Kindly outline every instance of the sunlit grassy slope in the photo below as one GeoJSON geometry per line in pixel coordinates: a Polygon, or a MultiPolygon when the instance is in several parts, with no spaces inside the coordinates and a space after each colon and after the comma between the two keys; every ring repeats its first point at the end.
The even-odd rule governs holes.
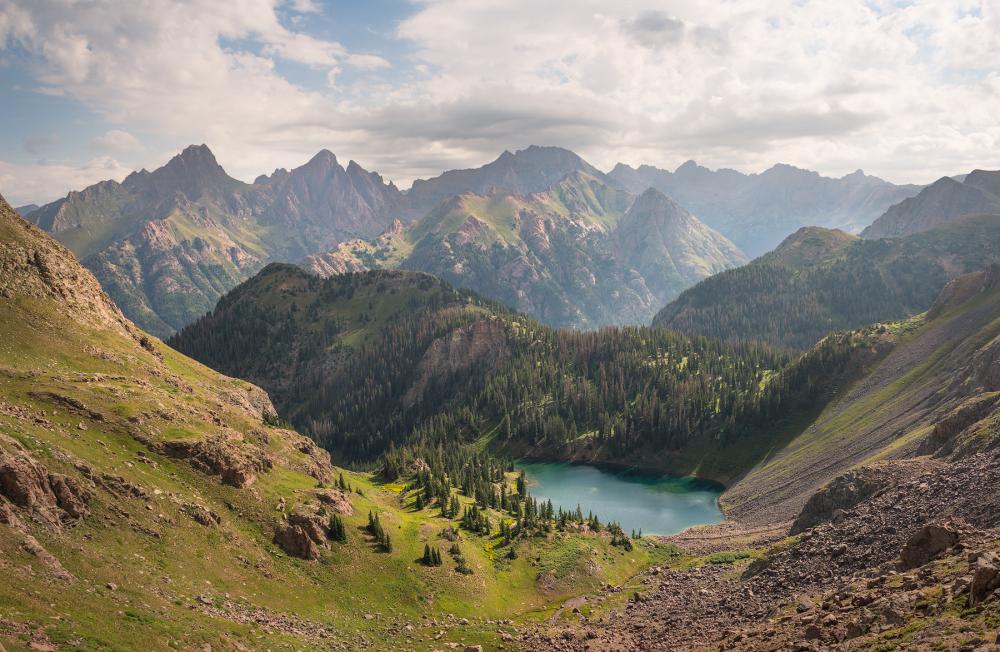
{"type": "MultiPolygon", "coordinates": [[[[608,581],[620,582],[669,552],[646,542],[627,554],[601,537],[565,534],[518,543],[519,558],[510,561],[496,539],[462,533],[460,545],[474,573],[459,575],[447,553],[443,567],[427,568],[418,563],[425,543],[448,549],[439,533],[451,523],[432,509],[416,512],[400,486],[381,486],[366,474],[344,473],[352,488],[353,514],[346,516],[348,543],[330,543],[316,562],[291,558],[272,543],[274,529],[287,514],[316,501],[316,489],[332,484],[339,472],[315,446],[298,434],[263,423],[271,404],[262,391],[245,382],[223,376],[150,339],[121,318],[89,274],[48,237],[19,221],[4,203],[0,208],[0,458],[29,458],[47,473],[73,477],[89,494],[88,514],[75,524],[45,525],[22,506],[13,505],[16,522],[0,525],[0,641],[7,650],[28,649],[32,643],[54,649],[109,650],[146,649],[309,649],[336,645],[344,649],[428,649],[449,642],[496,642],[507,628],[496,620],[539,618],[564,599],[608,581]],[[163,442],[221,440],[228,455],[269,461],[250,486],[238,488],[164,453],[163,442]],[[370,510],[378,512],[395,545],[391,553],[380,552],[362,529],[370,510]],[[218,515],[219,525],[202,525],[189,515],[200,508],[218,515]]],[[[5,485],[0,507],[15,502],[5,485]]]]}

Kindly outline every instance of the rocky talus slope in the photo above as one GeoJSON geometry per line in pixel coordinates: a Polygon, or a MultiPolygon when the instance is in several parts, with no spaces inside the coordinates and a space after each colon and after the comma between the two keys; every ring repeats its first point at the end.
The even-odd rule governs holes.
{"type": "Polygon", "coordinates": [[[1000,389],[997,379],[1000,360],[1000,269],[993,267],[951,281],[927,315],[904,325],[876,327],[871,333],[882,338],[881,352],[869,360],[811,424],[759,464],[722,495],[729,522],[669,538],[681,551],[676,560],[619,589],[590,597],[589,608],[524,634],[523,644],[529,648],[612,650],[645,649],[827,650],[888,649],[993,651],[1000,648],[1000,389]]]}
{"type": "Polygon", "coordinates": [[[1000,646],[1000,496],[995,488],[1000,480],[1000,457],[995,450],[954,462],[931,461],[896,464],[886,472],[888,487],[852,508],[838,510],[834,518],[802,533],[741,554],[714,553],[697,557],[693,567],[653,569],[621,591],[608,591],[587,598],[592,608],[524,635],[520,643],[527,649],[582,650],[858,650],[867,649],[996,651],[1000,646]]]}

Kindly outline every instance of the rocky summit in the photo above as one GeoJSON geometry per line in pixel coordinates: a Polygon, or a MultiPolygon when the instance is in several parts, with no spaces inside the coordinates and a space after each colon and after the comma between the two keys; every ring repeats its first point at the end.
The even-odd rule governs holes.
{"type": "Polygon", "coordinates": [[[164,337],[210,309],[221,295],[273,259],[295,260],[328,248],[345,239],[374,236],[400,215],[402,200],[398,189],[351,161],[345,169],[330,152],[323,150],[303,166],[289,171],[280,169],[249,184],[230,178],[206,145],[188,147],[159,169],[132,173],[121,182],[105,181],[29,212],[27,218],[62,241],[90,269],[124,312],[142,328],[164,337]]]}

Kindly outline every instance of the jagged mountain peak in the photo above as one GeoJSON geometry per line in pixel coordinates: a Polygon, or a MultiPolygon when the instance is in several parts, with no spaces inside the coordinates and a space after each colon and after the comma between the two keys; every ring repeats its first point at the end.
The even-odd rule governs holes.
{"type": "Polygon", "coordinates": [[[183,194],[189,201],[195,201],[207,194],[217,194],[228,189],[245,185],[227,174],[206,144],[188,146],[168,161],[165,165],[150,172],[143,170],[131,174],[123,181],[122,185],[154,198],[168,198],[178,193],[183,194]]]}
{"type": "Polygon", "coordinates": [[[330,174],[332,171],[343,170],[335,154],[327,149],[321,149],[305,163],[291,171],[292,176],[304,173],[311,174],[330,174]]]}
{"type": "Polygon", "coordinates": [[[166,165],[154,172],[177,171],[190,176],[215,177],[229,177],[217,160],[214,154],[206,144],[200,145],[191,145],[185,148],[178,154],[171,158],[166,165]]]}
{"type": "Polygon", "coordinates": [[[468,192],[485,194],[493,190],[506,191],[523,196],[548,190],[571,174],[581,171],[618,188],[618,183],[587,162],[576,153],[561,147],[533,145],[515,152],[505,151],[496,160],[477,168],[451,170],[431,179],[415,181],[407,194],[411,204],[411,217],[417,217],[427,212],[449,197],[468,192]]]}

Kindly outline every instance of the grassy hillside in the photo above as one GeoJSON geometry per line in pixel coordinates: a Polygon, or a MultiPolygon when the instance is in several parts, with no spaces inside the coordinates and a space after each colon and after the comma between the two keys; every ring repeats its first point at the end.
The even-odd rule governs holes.
{"type": "MultiPolygon", "coordinates": [[[[337,489],[340,472],[317,445],[293,432],[277,426],[270,400],[258,387],[217,373],[150,338],[129,323],[68,251],[19,218],[0,200],[0,503],[0,643],[6,649],[142,649],[286,650],[337,647],[341,649],[431,649],[452,642],[496,644],[509,627],[499,619],[541,619],[564,599],[607,581],[618,583],[671,551],[642,541],[628,554],[607,535],[552,531],[545,536],[523,536],[506,546],[494,532],[487,536],[461,530],[458,543],[472,575],[459,574],[449,554],[439,568],[419,564],[425,544],[449,548],[442,531],[459,523],[434,509],[414,509],[415,493],[402,484],[380,484],[367,474],[343,473],[351,491],[337,489]],[[299,544],[307,531],[295,523],[322,523],[336,513],[345,523],[346,543],[321,538],[317,560],[297,559],[275,543],[275,534],[288,529],[299,544]],[[381,550],[364,530],[370,510],[377,513],[394,544],[390,553],[381,550]],[[515,560],[506,556],[512,546],[520,552],[515,560]]],[[[460,504],[470,505],[472,498],[456,492],[460,504]]]]}
{"type": "Polygon", "coordinates": [[[608,462],[697,475],[729,482],[755,463],[812,410],[850,368],[858,351],[873,346],[862,338],[835,338],[793,365],[791,357],[758,345],[734,345],[644,328],[607,329],[586,333],[555,330],[424,274],[384,270],[319,279],[291,266],[272,265],[225,297],[216,310],[172,339],[170,344],[220,370],[261,384],[273,395],[281,415],[315,437],[338,458],[369,465],[391,447],[470,444],[516,456],[608,462]]]}
{"type": "Polygon", "coordinates": [[[948,457],[965,457],[996,446],[1000,401],[1000,269],[994,266],[983,272],[972,273],[949,283],[929,312],[912,319],[831,337],[867,337],[881,341],[882,355],[867,364],[865,371],[839,386],[839,391],[816,418],[749,473],[722,497],[729,513],[737,517],[766,513],[770,519],[780,514],[792,517],[803,504],[803,497],[850,468],[880,460],[931,454],[948,457]]]}
{"type": "Polygon", "coordinates": [[[944,227],[903,238],[864,241],[844,233],[816,228],[803,229],[788,238],[779,248],[745,266],[717,274],[699,283],[662,309],[653,321],[654,325],[690,334],[735,339],[753,339],[784,347],[806,349],[828,333],[882,321],[903,319],[927,310],[948,280],[1000,260],[1000,216],[984,216],[960,220],[944,227]]]}

